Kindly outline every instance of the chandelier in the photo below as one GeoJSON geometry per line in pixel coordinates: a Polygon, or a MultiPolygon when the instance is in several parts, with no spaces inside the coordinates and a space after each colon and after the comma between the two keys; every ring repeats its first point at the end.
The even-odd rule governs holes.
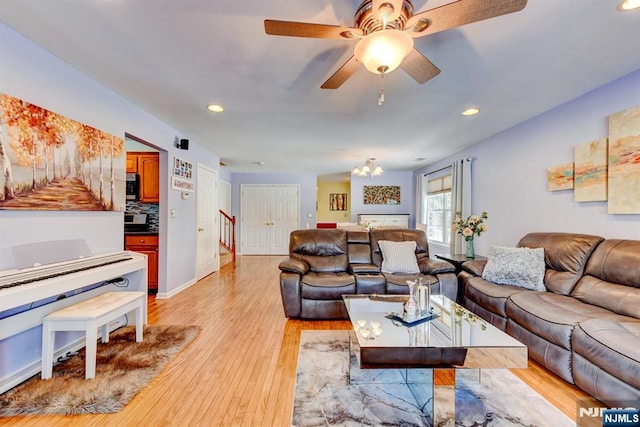
{"type": "Polygon", "coordinates": [[[380,166],[375,163],[376,158],[372,157],[367,158],[362,167],[360,168],[356,166],[352,171],[352,175],[356,175],[362,177],[372,176],[371,178],[382,175],[383,170],[380,166]]]}

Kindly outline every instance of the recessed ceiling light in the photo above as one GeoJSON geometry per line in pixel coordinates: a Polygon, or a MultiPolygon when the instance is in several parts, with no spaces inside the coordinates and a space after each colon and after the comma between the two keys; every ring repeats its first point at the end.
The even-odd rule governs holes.
{"type": "Polygon", "coordinates": [[[638,8],[640,8],[640,0],[623,0],[618,6],[618,10],[621,11],[626,11],[638,8]]]}
{"type": "Polygon", "coordinates": [[[479,113],[480,110],[477,108],[469,108],[461,113],[462,115],[467,116],[475,115],[475,114],[479,113]]]}
{"type": "Polygon", "coordinates": [[[207,108],[208,110],[214,112],[223,112],[224,110],[225,109],[221,106],[216,104],[211,104],[207,106],[207,108]]]}

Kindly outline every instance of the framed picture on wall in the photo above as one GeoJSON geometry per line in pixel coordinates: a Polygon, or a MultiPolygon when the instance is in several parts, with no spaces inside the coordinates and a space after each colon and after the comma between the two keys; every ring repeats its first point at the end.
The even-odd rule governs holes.
{"type": "Polygon", "coordinates": [[[395,205],[400,204],[400,186],[363,186],[364,204],[370,204],[395,205]]]}
{"type": "Polygon", "coordinates": [[[330,211],[347,211],[347,193],[330,193],[330,199],[329,201],[330,211]]]}

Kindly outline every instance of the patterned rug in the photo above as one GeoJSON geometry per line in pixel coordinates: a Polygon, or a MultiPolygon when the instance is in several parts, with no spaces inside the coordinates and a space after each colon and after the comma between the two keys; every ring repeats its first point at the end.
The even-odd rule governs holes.
{"type": "Polygon", "coordinates": [[[35,415],[58,414],[63,415],[109,413],[118,412],[141,390],[149,383],[176,354],[190,343],[200,333],[200,327],[196,326],[147,326],[144,330],[143,342],[135,343],[135,327],[129,326],[111,332],[108,344],[98,343],[96,366],[96,378],[85,380],[85,363],[84,350],[64,361],[54,365],[53,378],[41,381],[39,374],[0,396],[0,418],[21,415],[35,415]]]}
{"type": "MultiPolygon", "coordinates": [[[[422,413],[421,408],[406,385],[384,379],[374,382],[365,381],[349,384],[347,380],[350,361],[348,331],[302,331],[292,418],[292,425],[301,427],[320,426],[430,426],[429,418],[422,413]]],[[[459,370],[456,374],[455,408],[457,414],[443,414],[444,425],[454,425],[467,427],[488,426],[519,426],[554,427],[575,426],[574,422],[539,395],[508,370],[480,370],[459,370]]],[[[361,370],[370,378],[393,377],[400,370],[361,370]]]]}

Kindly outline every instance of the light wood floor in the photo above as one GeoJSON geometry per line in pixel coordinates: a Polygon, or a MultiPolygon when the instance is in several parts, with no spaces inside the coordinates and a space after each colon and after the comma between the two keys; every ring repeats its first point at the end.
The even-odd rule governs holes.
{"type": "MultiPolygon", "coordinates": [[[[284,316],[280,298],[277,263],[284,257],[250,256],[238,258],[236,265],[230,264],[169,300],[149,299],[149,324],[194,324],[202,326],[201,334],[185,349],[145,388],[120,413],[105,415],[19,417],[0,419],[0,425],[41,426],[237,426],[290,426],[291,414],[300,331],[307,329],[348,329],[347,321],[313,321],[287,320],[284,316]]],[[[575,421],[576,399],[587,396],[551,374],[535,362],[530,362],[530,369],[513,371],[522,379],[575,421]]]]}

